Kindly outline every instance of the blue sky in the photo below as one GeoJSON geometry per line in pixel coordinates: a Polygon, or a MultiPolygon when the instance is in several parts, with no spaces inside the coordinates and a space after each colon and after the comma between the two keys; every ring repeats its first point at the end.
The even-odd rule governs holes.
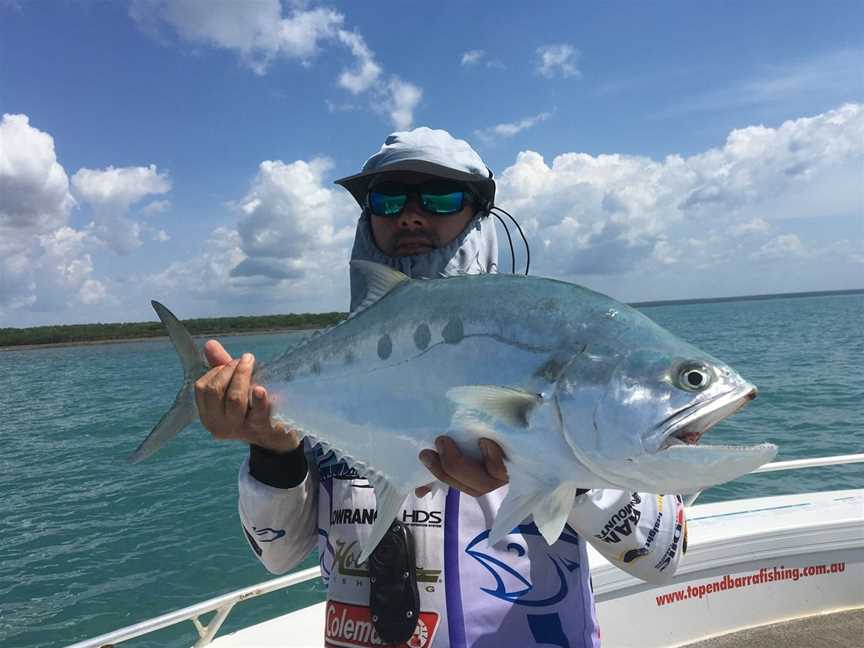
{"type": "Polygon", "coordinates": [[[535,273],[572,280],[627,301],[861,287],[864,247],[864,8],[860,2],[666,3],[515,3],[376,3],[205,2],[190,0],[39,2],[0,0],[0,195],[0,326],[150,319],[149,298],[167,302],[181,316],[343,310],[347,302],[346,259],[358,210],[332,180],[356,171],[390,131],[427,124],[469,140],[499,177],[499,203],[521,221],[530,238],[535,273]],[[245,259],[268,269],[254,275],[235,270],[245,259]]]}

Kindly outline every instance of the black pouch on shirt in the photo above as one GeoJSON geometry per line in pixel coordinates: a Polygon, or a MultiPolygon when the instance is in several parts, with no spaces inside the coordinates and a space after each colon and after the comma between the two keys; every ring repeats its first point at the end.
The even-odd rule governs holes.
{"type": "Polygon", "coordinates": [[[415,553],[412,533],[408,527],[395,520],[389,529],[368,559],[368,568],[370,576],[370,611],[373,625],[384,644],[401,644],[409,640],[415,629],[419,615],[419,591],[417,586],[415,553]]]}

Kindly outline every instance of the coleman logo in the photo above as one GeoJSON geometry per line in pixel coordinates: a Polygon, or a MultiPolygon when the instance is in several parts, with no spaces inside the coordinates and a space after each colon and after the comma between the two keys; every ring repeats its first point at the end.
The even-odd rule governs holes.
{"type": "Polygon", "coordinates": [[[629,536],[633,530],[633,526],[637,524],[641,517],[641,513],[635,506],[641,503],[641,498],[637,492],[632,493],[630,503],[623,507],[613,514],[604,527],[600,534],[596,534],[595,537],[607,543],[619,543],[622,537],[629,536]]]}
{"type": "MultiPolygon", "coordinates": [[[[331,600],[327,605],[325,623],[325,642],[328,647],[338,646],[349,648],[371,648],[393,644],[384,644],[378,635],[371,621],[369,607],[347,604],[331,600]]],[[[439,620],[438,613],[421,611],[413,635],[407,642],[401,644],[396,648],[425,648],[431,645],[439,620]]]]}

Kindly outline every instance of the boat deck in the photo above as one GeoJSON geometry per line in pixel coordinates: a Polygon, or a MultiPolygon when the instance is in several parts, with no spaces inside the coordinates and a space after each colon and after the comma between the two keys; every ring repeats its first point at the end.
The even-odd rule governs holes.
{"type": "Polygon", "coordinates": [[[686,645],[686,648],[738,648],[742,646],[783,646],[789,648],[846,648],[860,645],[864,636],[864,608],[802,618],[745,630],[686,645]]]}

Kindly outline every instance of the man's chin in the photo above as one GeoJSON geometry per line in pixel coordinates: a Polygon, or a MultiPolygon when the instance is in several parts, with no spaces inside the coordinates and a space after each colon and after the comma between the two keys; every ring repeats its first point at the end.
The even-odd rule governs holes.
{"type": "Polygon", "coordinates": [[[408,243],[406,244],[398,244],[395,249],[393,256],[412,256],[425,254],[432,251],[436,248],[430,244],[408,243]]]}

